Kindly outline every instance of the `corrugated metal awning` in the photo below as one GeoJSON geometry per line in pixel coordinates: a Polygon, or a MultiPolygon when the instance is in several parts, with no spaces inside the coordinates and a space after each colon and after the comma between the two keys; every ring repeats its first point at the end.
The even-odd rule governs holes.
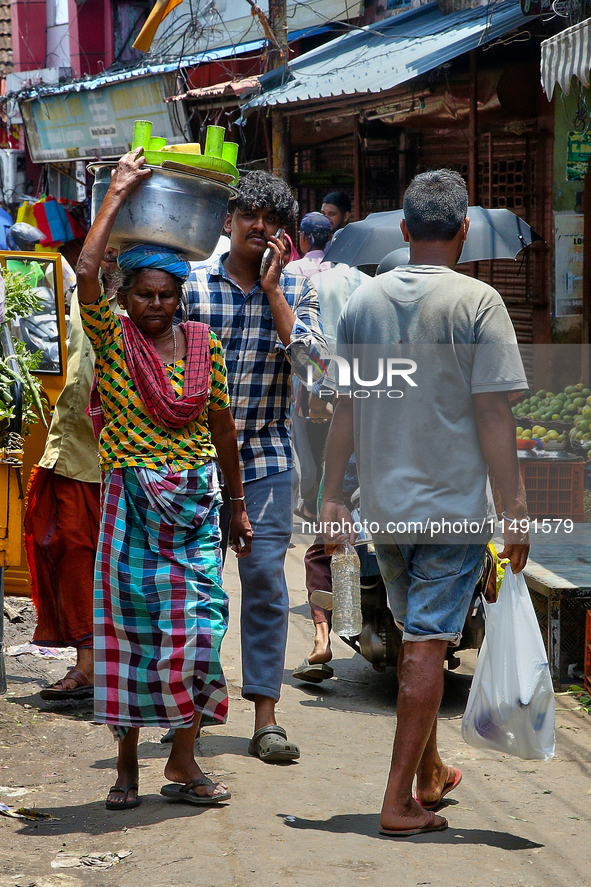
{"type": "Polygon", "coordinates": [[[541,47],[541,81],[548,99],[552,98],[556,82],[558,83],[565,95],[569,94],[572,76],[576,76],[583,86],[589,87],[589,75],[591,68],[591,19],[587,19],[542,42],[541,47]]]}
{"type": "Polygon", "coordinates": [[[229,96],[235,99],[242,99],[258,90],[259,86],[259,76],[243,78],[239,80],[227,81],[222,82],[206,87],[191,89],[183,94],[167,97],[166,102],[190,99],[194,100],[213,99],[229,96]]]}
{"type": "Polygon", "coordinates": [[[433,69],[470,50],[499,37],[531,21],[532,17],[523,17],[519,0],[506,1],[443,15],[435,1],[371,25],[353,30],[301,56],[291,63],[261,76],[261,87],[267,90],[246,103],[245,108],[288,103],[324,98],[385,91],[433,69]]]}

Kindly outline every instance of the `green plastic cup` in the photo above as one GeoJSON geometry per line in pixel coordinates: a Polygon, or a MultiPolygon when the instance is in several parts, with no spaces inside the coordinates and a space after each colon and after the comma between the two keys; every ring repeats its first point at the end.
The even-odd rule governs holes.
{"type": "Polygon", "coordinates": [[[166,138],[160,137],[151,137],[149,141],[148,149],[151,151],[158,151],[165,146],[167,142],[166,138]]]}
{"type": "Polygon", "coordinates": [[[239,146],[238,143],[230,142],[225,141],[222,147],[222,159],[226,161],[232,165],[232,166],[236,166],[239,146]]]}
{"type": "Polygon", "coordinates": [[[223,149],[225,134],[225,129],[219,126],[209,125],[207,129],[205,149],[205,155],[222,158],[223,149]]]}
{"type": "Polygon", "coordinates": [[[151,138],[152,121],[136,120],[134,123],[133,137],[131,149],[132,151],[141,146],[145,150],[149,150],[150,136],[151,138]]]}

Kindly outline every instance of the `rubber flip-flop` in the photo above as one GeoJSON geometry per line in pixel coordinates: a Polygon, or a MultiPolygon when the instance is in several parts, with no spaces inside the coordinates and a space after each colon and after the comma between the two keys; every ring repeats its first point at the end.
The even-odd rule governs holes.
{"type": "Polygon", "coordinates": [[[458,768],[454,768],[454,774],[452,779],[450,779],[446,782],[438,800],[431,802],[422,802],[415,794],[415,799],[425,810],[434,811],[438,809],[442,802],[444,797],[456,788],[460,783],[462,779],[462,771],[458,768]]]}
{"type": "Polygon", "coordinates": [[[121,803],[117,803],[106,800],[105,805],[106,809],[111,810],[118,810],[131,809],[140,806],[142,802],[141,798],[137,797],[133,799],[127,799],[128,793],[132,790],[138,791],[138,783],[131,783],[121,786],[113,786],[109,789],[109,793],[115,793],[115,792],[124,794],[125,798],[121,803]]]}
{"type": "Polygon", "coordinates": [[[61,700],[87,698],[91,698],[94,694],[94,686],[82,672],[76,668],[71,668],[64,677],[55,683],[55,684],[40,691],[40,697],[45,700],[61,700]],[[66,680],[76,680],[77,686],[73,688],[65,688],[62,683],[66,680]]]}
{"type": "Polygon", "coordinates": [[[332,678],[334,674],[333,668],[326,664],[316,663],[312,664],[306,657],[301,664],[292,672],[292,676],[297,679],[302,681],[319,684],[326,679],[332,678]]]}
{"type": "Polygon", "coordinates": [[[380,828],[379,834],[386,837],[407,837],[434,832],[442,831],[448,828],[448,821],[443,817],[439,817],[430,811],[429,819],[424,826],[415,828],[399,829],[392,829],[380,828]],[[436,823],[436,819],[441,819],[442,823],[436,823]]]}
{"type": "Polygon", "coordinates": [[[210,779],[207,777],[193,780],[183,785],[174,783],[165,785],[160,790],[161,795],[179,801],[201,806],[208,805],[214,805],[227,800],[231,799],[231,793],[227,791],[216,795],[197,795],[191,790],[197,786],[204,785],[213,787],[217,784],[210,779]]]}
{"type": "Polygon", "coordinates": [[[287,734],[284,728],[277,725],[270,725],[261,728],[255,732],[249,744],[248,750],[251,755],[259,757],[260,760],[270,762],[286,762],[295,760],[300,757],[299,748],[294,744],[287,741],[287,734]]]}

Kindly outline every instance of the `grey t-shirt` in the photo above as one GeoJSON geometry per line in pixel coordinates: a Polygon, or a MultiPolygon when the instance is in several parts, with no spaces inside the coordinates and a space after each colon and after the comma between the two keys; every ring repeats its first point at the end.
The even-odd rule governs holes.
{"type": "MultiPolygon", "coordinates": [[[[488,285],[441,266],[401,266],[360,286],[349,300],[340,317],[337,332],[337,354],[345,358],[351,371],[351,384],[347,386],[346,365],[340,367],[339,392],[354,397],[355,449],[360,480],[362,518],[380,524],[381,532],[392,533],[393,522],[401,525],[417,523],[428,531],[434,521],[488,522],[494,514],[487,477],[487,466],[481,452],[473,410],[472,393],[520,390],[528,387],[512,324],[500,295],[488,285]]],[[[455,532],[444,541],[455,541],[455,532]]]]}

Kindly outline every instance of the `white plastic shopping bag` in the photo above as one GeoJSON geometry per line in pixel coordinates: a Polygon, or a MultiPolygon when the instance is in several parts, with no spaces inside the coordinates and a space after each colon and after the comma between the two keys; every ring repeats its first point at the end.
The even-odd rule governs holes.
{"type": "Polygon", "coordinates": [[[526,759],[546,760],[554,755],[555,741],[555,701],[548,661],[535,613],[523,574],[514,575],[508,566],[501,586],[497,602],[493,604],[484,603],[486,619],[486,635],[479,654],[466,710],[462,723],[462,736],[468,744],[477,748],[488,748],[526,759]]]}

